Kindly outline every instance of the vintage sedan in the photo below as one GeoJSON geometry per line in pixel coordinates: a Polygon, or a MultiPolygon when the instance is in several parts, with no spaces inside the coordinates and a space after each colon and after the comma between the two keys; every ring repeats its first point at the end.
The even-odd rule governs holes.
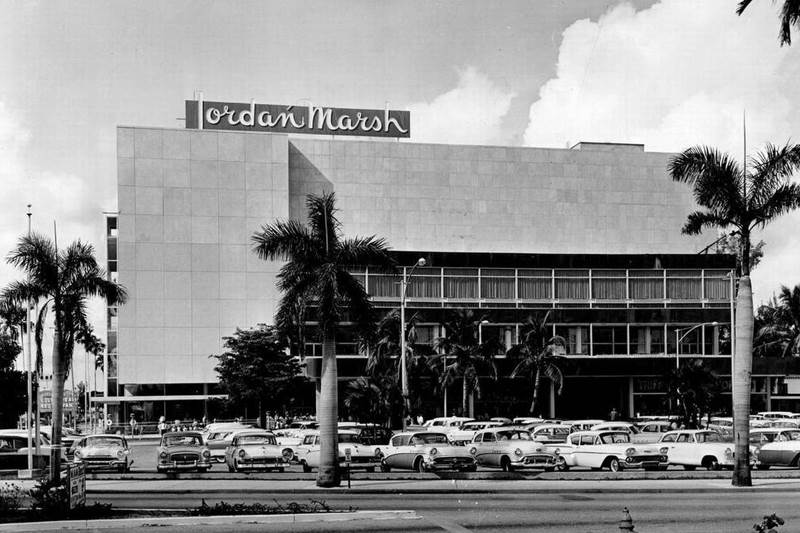
{"type": "Polygon", "coordinates": [[[416,432],[404,432],[394,435],[387,446],[381,448],[383,455],[381,470],[387,472],[393,469],[414,470],[420,472],[444,470],[475,471],[477,467],[474,457],[469,453],[469,449],[464,446],[454,446],[450,442],[446,433],[432,431],[420,431],[416,432]]]}
{"type": "MultiPolygon", "coordinates": [[[[373,472],[381,463],[382,452],[379,447],[362,444],[359,438],[359,432],[354,430],[341,430],[337,432],[338,436],[339,460],[341,466],[364,469],[369,472],[373,472]]],[[[303,468],[303,472],[311,472],[314,468],[318,468],[320,463],[320,437],[319,432],[307,435],[297,450],[297,460],[303,468]]]]}
{"type": "MultiPolygon", "coordinates": [[[[718,432],[711,430],[675,430],[666,433],[660,438],[658,445],[668,448],[669,464],[682,466],[686,470],[692,470],[701,467],[711,470],[718,470],[724,467],[734,467],[734,445],[730,442],[725,442],[723,438],[718,432]]],[[[751,446],[751,462],[755,463],[755,447],[751,446]]]]}
{"type": "Polygon", "coordinates": [[[122,472],[128,472],[133,461],[129,458],[130,454],[130,449],[125,438],[120,435],[104,434],[83,437],[76,442],[73,449],[73,462],[77,464],[81,463],[85,465],[87,470],[113,469],[122,472]]]}
{"type": "Polygon", "coordinates": [[[458,430],[450,431],[449,436],[451,443],[459,445],[471,442],[478,431],[488,428],[497,427],[504,425],[502,422],[496,421],[471,421],[463,424],[458,430]]]}
{"type": "Polygon", "coordinates": [[[572,467],[586,467],[594,469],[606,468],[613,472],[625,469],[643,468],[649,470],[666,469],[668,465],[667,449],[653,444],[639,444],[632,442],[631,434],[626,431],[609,430],[605,431],[589,431],[577,432],[570,435],[566,443],[559,445],[546,445],[545,449],[564,458],[558,468],[565,469],[572,467]]]}
{"type": "Polygon", "coordinates": [[[533,426],[528,426],[532,439],[538,442],[547,444],[556,443],[561,443],[566,442],[567,438],[570,433],[570,427],[565,424],[557,424],[547,423],[533,426]]]}
{"type": "Polygon", "coordinates": [[[211,453],[211,458],[212,462],[222,463],[226,463],[226,450],[230,445],[235,433],[243,430],[252,429],[252,425],[234,424],[220,425],[208,431],[203,432],[204,441],[211,453]]]}
{"type": "Polygon", "coordinates": [[[207,471],[212,467],[210,450],[204,444],[202,435],[198,432],[168,432],[163,435],[156,453],[156,467],[159,472],[196,471],[203,472],[207,471]]]}
{"type": "Polygon", "coordinates": [[[519,469],[534,468],[552,471],[559,467],[560,463],[563,470],[563,460],[560,460],[559,455],[545,449],[543,444],[534,440],[529,432],[521,429],[505,427],[496,427],[477,432],[469,446],[470,453],[475,458],[477,465],[499,468],[506,472],[519,469]]]}
{"type": "Polygon", "coordinates": [[[757,461],[756,466],[760,469],[767,469],[773,466],[777,466],[800,467],[800,440],[783,440],[779,439],[761,446],[757,454],[757,461]]]}
{"type": "Polygon", "coordinates": [[[264,470],[275,470],[283,472],[286,465],[294,459],[294,453],[292,449],[278,444],[275,435],[268,431],[251,429],[237,431],[232,436],[230,445],[224,450],[224,460],[230,472],[264,470]]]}

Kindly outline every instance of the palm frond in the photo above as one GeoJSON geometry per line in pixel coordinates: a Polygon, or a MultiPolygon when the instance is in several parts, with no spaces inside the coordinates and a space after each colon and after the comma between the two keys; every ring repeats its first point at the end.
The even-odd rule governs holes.
{"type": "Polygon", "coordinates": [[[388,247],[385,239],[374,236],[367,237],[355,237],[342,240],[337,250],[337,263],[347,266],[369,266],[379,271],[386,272],[394,272],[398,263],[388,254],[388,247]]]}
{"type": "Polygon", "coordinates": [[[754,209],[753,214],[753,224],[763,227],[778,217],[793,210],[800,208],[800,184],[794,183],[788,183],[777,187],[769,198],[764,201],[764,203],[754,209]]]}
{"type": "Polygon", "coordinates": [[[705,228],[725,228],[736,222],[718,213],[710,211],[694,211],[688,215],[687,220],[681,230],[683,234],[690,235],[696,235],[701,233],[705,228]]]}
{"type": "Polygon", "coordinates": [[[753,0],[741,0],[737,7],[736,12],[737,15],[741,15],[750,4],[753,0]]]}
{"type": "Polygon", "coordinates": [[[305,226],[301,222],[294,220],[278,221],[272,224],[262,226],[260,232],[256,232],[251,238],[254,252],[263,260],[292,260],[303,261],[317,254],[319,249],[318,242],[305,226]]]}
{"type": "Polygon", "coordinates": [[[779,37],[781,45],[791,45],[791,31],[792,25],[800,29],[800,0],[784,0],[781,12],[781,21],[779,37]]]}
{"type": "Polygon", "coordinates": [[[308,216],[308,225],[314,238],[320,242],[322,250],[325,250],[326,255],[338,249],[341,230],[341,224],[336,215],[338,209],[335,204],[335,192],[324,192],[320,195],[308,195],[306,199],[306,204],[308,216]]]}
{"type": "Polygon", "coordinates": [[[752,205],[760,205],[766,201],[777,187],[788,182],[791,177],[800,167],[800,145],[792,145],[788,143],[781,147],[768,143],[761,151],[751,158],[748,192],[752,205]]]}
{"type": "Polygon", "coordinates": [[[30,276],[31,282],[50,290],[57,285],[58,277],[58,260],[54,244],[50,239],[36,233],[20,238],[17,247],[12,250],[7,257],[8,263],[22,270],[30,276]]]}

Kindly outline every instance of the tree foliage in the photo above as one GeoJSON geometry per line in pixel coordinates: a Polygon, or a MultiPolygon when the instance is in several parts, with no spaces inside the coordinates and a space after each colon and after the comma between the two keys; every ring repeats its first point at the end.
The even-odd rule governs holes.
{"type": "Polygon", "coordinates": [[[234,408],[252,407],[256,409],[260,407],[264,410],[285,410],[301,390],[306,379],[302,374],[302,366],[295,357],[287,353],[285,338],[279,334],[274,326],[261,325],[253,329],[238,329],[232,336],[224,338],[225,353],[210,356],[218,360],[215,369],[218,375],[221,388],[229,397],[229,401],[234,408]]]}
{"type": "MultiPolygon", "coordinates": [[[[800,1],[796,0],[783,0],[780,17],[779,38],[780,45],[791,45],[791,31],[793,25],[796,29],[800,29],[800,1]]],[[[752,0],[741,0],[737,6],[736,13],[740,16],[752,2],[752,0]]]]}
{"type": "MultiPolygon", "coordinates": [[[[737,266],[737,271],[743,271],[742,264],[742,252],[741,241],[736,235],[725,233],[714,243],[716,253],[721,254],[728,254],[736,256],[737,266]]],[[[766,245],[765,241],[760,240],[756,243],[752,244],[749,256],[749,269],[752,271],[760,262],[764,254],[763,250],[766,245]]]]}
{"type": "Polygon", "coordinates": [[[563,356],[566,351],[566,342],[562,336],[552,336],[552,327],[548,324],[550,313],[549,311],[543,315],[532,315],[528,317],[522,331],[522,341],[507,351],[509,358],[519,360],[511,374],[511,378],[526,377],[532,382],[532,399],[529,411],[532,415],[536,411],[541,380],[543,376],[550,380],[556,387],[556,392],[560,395],[563,388],[564,378],[560,366],[565,360],[563,356]]]}
{"type": "Polygon", "coordinates": [[[0,402],[0,427],[16,427],[18,417],[25,412],[27,405],[27,386],[25,373],[15,370],[14,365],[16,359],[21,352],[19,344],[8,334],[0,331],[0,389],[3,398],[0,402]]]}
{"type": "Polygon", "coordinates": [[[700,359],[686,361],[677,369],[671,370],[667,378],[668,399],[670,398],[682,417],[684,426],[691,429],[701,428],[702,419],[722,408],[724,400],[720,381],[714,372],[709,369],[700,359]]]}
{"type": "Polygon", "coordinates": [[[755,327],[754,354],[759,356],[776,357],[800,357],[800,283],[793,288],[782,286],[778,297],[759,307],[756,314],[755,327]]]}

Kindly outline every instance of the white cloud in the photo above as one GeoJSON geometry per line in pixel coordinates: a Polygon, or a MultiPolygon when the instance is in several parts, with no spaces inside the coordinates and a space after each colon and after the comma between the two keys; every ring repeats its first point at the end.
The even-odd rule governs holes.
{"type": "MultiPolygon", "coordinates": [[[[6,256],[16,245],[19,238],[27,232],[27,203],[32,205],[32,230],[49,236],[53,236],[53,220],[57,222],[59,245],[63,246],[77,239],[94,243],[96,250],[102,242],[102,202],[97,193],[82,179],[75,175],[35,169],[25,159],[25,152],[35,140],[23,126],[23,120],[0,101],[0,185],[2,189],[0,196],[0,212],[4,215],[0,221],[0,290],[13,280],[21,279],[22,273],[11,266],[5,261],[6,256]]],[[[104,332],[103,322],[104,304],[97,299],[90,303],[90,318],[96,325],[98,332],[104,332]]],[[[83,353],[79,346],[76,350],[76,383],[83,379],[83,353]]],[[[44,346],[45,352],[45,371],[49,372],[49,354],[53,339],[46,334],[44,346]]],[[[105,253],[97,249],[97,259],[103,260],[105,253]]]]}
{"type": "MultiPolygon", "coordinates": [[[[778,16],[770,2],[755,2],[741,18],[734,13],[735,5],[728,0],[666,0],[638,13],[629,3],[610,8],[598,21],[578,20],[564,31],[558,59],[557,75],[541,87],[539,99],[531,105],[524,140],[526,145],[560,147],[581,141],[642,142],[648,151],[678,151],[695,144],[713,145],[742,159],[742,111],[747,111],[748,147],[750,153],[767,141],[779,144],[800,137],[800,101],[795,97],[800,76],[800,48],[777,45],[778,16]]],[[[757,237],[767,241],[764,260],[754,273],[755,301],[766,299],[779,284],[800,284],[800,272],[796,267],[799,240],[794,230],[800,223],[800,214],[796,213],[779,220],[757,237]]]]}
{"type": "Polygon", "coordinates": [[[413,118],[412,129],[412,141],[457,144],[500,144],[506,141],[501,128],[501,120],[507,113],[515,94],[495,85],[490,79],[473,67],[468,67],[459,72],[459,79],[456,87],[438,96],[430,102],[413,103],[409,107],[413,118]]]}

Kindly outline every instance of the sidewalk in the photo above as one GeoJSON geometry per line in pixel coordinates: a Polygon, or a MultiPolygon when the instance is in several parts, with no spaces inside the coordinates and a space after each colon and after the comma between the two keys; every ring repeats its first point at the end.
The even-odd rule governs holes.
{"type": "Polygon", "coordinates": [[[682,492],[689,490],[694,492],[763,491],[800,491],[800,479],[753,479],[753,487],[740,488],[731,486],[729,479],[635,480],[440,480],[353,480],[348,490],[346,480],[339,488],[325,489],[317,487],[312,480],[289,480],[278,482],[271,480],[185,480],[125,480],[87,481],[87,494],[137,493],[142,492],[211,494],[224,493],[229,494],[258,492],[267,493],[323,493],[340,492],[363,493],[540,493],[559,492],[682,492]]]}

